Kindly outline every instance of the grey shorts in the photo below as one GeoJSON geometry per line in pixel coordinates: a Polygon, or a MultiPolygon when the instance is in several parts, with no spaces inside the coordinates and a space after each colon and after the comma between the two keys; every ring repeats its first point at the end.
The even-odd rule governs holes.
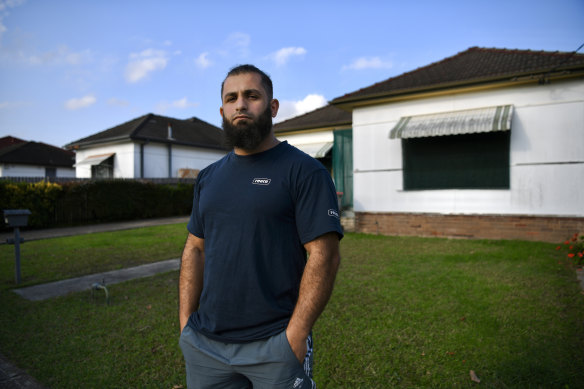
{"type": "Polygon", "coordinates": [[[300,363],[291,349],[284,331],[268,339],[247,343],[224,343],[210,339],[186,326],[180,337],[179,343],[185,359],[187,376],[187,387],[191,389],[208,388],[252,388],[256,389],[265,388],[314,389],[316,385],[312,379],[312,337],[307,340],[308,352],[303,365],[300,363]]]}

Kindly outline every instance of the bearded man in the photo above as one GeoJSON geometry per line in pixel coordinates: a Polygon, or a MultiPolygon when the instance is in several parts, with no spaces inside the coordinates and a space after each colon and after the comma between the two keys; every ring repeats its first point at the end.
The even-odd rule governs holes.
{"type": "Polygon", "coordinates": [[[279,103],[273,96],[272,81],[264,72],[251,65],[241,65],[230,70],[221,87],[223,128],[226,142],[233,150],[224,157],[201,171],[195,186],[192,213],[187,227],[188,234],[181,261],[179,292],[180,345],[186,362],[187,384],[189,388],[315,388],[312,378],[312,328],[331,295],[340,260],[339,241],[343,237],[335,188],[327,171],[319,162],[285,142],[280,142],[273,133],[272,118],[277,115],[279,103]]]}

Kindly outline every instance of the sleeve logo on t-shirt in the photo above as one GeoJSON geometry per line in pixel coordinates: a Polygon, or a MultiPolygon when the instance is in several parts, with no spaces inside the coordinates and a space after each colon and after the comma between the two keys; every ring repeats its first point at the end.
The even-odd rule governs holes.
{"type": "Polygon", "coordinates": [[[271,179],[267,178],[255,178],[252,180],[252,184],[257,185],[268,185],[271,183],[271,179]]]}
{"type": "Polygon", "coordinates": [[[329,209],[328,211],[328,215],[334,217],[339,218],[339,215],[337,211],[333,209],[329,209]]]}

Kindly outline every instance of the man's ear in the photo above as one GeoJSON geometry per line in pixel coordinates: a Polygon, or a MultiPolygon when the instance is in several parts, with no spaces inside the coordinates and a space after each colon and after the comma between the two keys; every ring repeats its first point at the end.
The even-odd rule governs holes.
{"type": "Polygon", "coordinates": [[[221,105],[220,109],[220,113],[221,117],[224,117],[223,107],[221,105]]]}
{"type": "Polygon", "coordinates": [[[272,117],[276,117],[279,107],[279,102],[277,99],[273,99],[270,103],[272,115],[272,117]]]}

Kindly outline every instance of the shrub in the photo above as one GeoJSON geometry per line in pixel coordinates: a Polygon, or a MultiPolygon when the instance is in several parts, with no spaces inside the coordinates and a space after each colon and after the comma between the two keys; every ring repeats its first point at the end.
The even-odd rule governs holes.
{"type": "Polygon", "coordinates": [[[53,222],[55,213],[55,206],[58,199],[62,194],[62,187],[58,184],[42,181],[35,183],[11,183],[0,180],[0,203],[3,209],[29,209],[31,212],[29,219],[28,225],[32,227],[43,227],[49,225],[53,222]]]}
{"type": "Polygon", "coordinates": [[[0,180],[0,206],[4,209],[28,209],[32,212],[28,222],[31,228],[42,228],[93,223],[183,215],[188,215],[192,205],[192,184],[163,185],[131,180],[103,180],[76,182],[57,184],[43,181],[36,183],[13,183],[0,180]]]}
{"type": "Polygon", "coordinates": [[[579,235],[579,233],[575,233],[572,237],[564,241],[562,245],[558,245],[555,250],[562,250],[567,251],[567,256],[571,262],[578,266],[584,265],[584,235],[579,235]]]}

